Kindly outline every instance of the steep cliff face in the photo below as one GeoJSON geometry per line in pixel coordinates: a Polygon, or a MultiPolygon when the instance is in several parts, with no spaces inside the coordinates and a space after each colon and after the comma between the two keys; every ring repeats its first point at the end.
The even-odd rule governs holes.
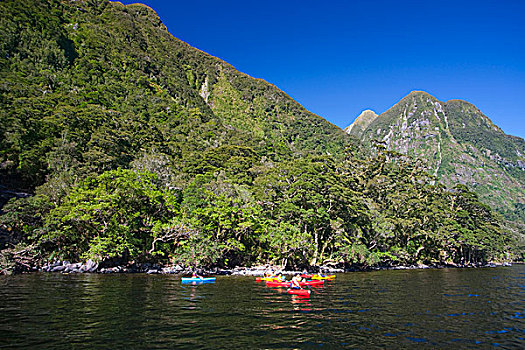
{"type": "Polygon", "coordinates": [[[457,100],[442,102],[425,92],[415,91],[404,98],[398,103],[375,119],[360,134],[357,128],[350,129],[350,134],[359,138],[370,147],[372,140],[384,141],[389,149],[418,158],[425,162],[430,172],[446,185],[465,184],[475,190],[485,202],[493,206],[508,218],[512,219],[517,218],[525,219],[522,208],[525,204],[525,141],[520,138],[507,135],[477,108],[468,102],[457,100]]]}

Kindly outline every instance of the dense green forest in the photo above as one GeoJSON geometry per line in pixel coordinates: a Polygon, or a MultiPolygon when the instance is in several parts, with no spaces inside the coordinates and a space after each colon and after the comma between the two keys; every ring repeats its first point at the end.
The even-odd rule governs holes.
{"type": "Polygon", "coordinates": [[[356,266],[424,264],[469,264],[520,257],[515,240],[501,227],[501,218],[462,185],[448,191],[427,174],[419,162],[386,150],[383,144],[376,144],[374,156],[366,153],[339,128],[312,114],[274,86],[236,71],[233,67],[190,46],[170,35],[154,11],[144,6],[90,0],[84,1],[1,1],[0,33],[0,178],[4,188],[32,193],[27,198],[13,198],[3,206],[0,218],[1,269],[24,269],[54,259],[103,261],[111,258],[205,267],[272,263],[294,268],[319,265],[356,266]]]}

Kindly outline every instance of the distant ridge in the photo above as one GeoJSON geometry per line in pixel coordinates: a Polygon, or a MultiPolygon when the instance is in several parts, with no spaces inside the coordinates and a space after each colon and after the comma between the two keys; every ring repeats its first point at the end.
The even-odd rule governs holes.
{"type": "Polygon", "coordinates": [[[413,91],[385,112],[374,118],[372,114],[362,115],[349,127],[345,131],[361,140],[370,147],[372,139],[384,141],[388,149],[412,156],[425,161],[429,171],[446,185],[465,184],[472,188],[486,203],[490,204],[509,219],[525,220],[525,140],[518,137],[507,135],[476,107],[470,103],[458,99],[442,102],[424,91],[413,91]]]}

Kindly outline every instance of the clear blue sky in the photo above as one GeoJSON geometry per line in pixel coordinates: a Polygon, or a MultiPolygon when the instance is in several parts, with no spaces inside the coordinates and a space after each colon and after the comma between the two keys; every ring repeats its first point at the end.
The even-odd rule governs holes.
{"type": "Polygon", "coordinates": [[[221,58],[245,73],[276,85],[308,109],[343,128],[350,124],[362,110],[370,108],[380,114],[413,90],[424,90],[440,100],[462,99],[472,103],[507,133],[525,138],[525,0],[427,1],[380,0],[326,1],[317,0],[217,1],[204,0],[194,1],[143,0],[139,1],[122,1],[127,4],[141,1],[154,9],[174,36],[214,56],[221,58]]]}

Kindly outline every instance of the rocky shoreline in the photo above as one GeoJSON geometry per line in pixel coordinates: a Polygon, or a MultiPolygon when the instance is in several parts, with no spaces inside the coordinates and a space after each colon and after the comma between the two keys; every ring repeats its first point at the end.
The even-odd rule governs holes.
{"type": "MultiPolygon", "coordinates": [[[[158,274],[179,274],[184,275],[193,273],[194,269],[184,267],[179,265],[169,266],[163,266],[152,263],[134,263],[111,266],[107,266],[88,260],[86,263],[70,263],[66,261],[58,261],[46,264],[40,268],[33,268],[30,272],[47,272],[68,274],[87,273],[110,274],[133,273],[158,274]]],[[[513,263],[490,263],[476,265],[472,264],[468,265],[422,265],[400,266],[357,267],[343,268],[336,268],[325,266],[313,267],[307,270],[310,273],[338,273],[370,271],[391,270],[437,269],[446,268],[475,268],[507,266],[511,266],[513,263]]],[[[291,275],[303,272],[304,271],[282,270],[278,266],[265,265],[252,267],[237,267],[230,269],[195,269],[196,272],[202,275],[222,275],[245,276],[259,276],[270,269],[281,272],[286,275],[291,275]]]]}

